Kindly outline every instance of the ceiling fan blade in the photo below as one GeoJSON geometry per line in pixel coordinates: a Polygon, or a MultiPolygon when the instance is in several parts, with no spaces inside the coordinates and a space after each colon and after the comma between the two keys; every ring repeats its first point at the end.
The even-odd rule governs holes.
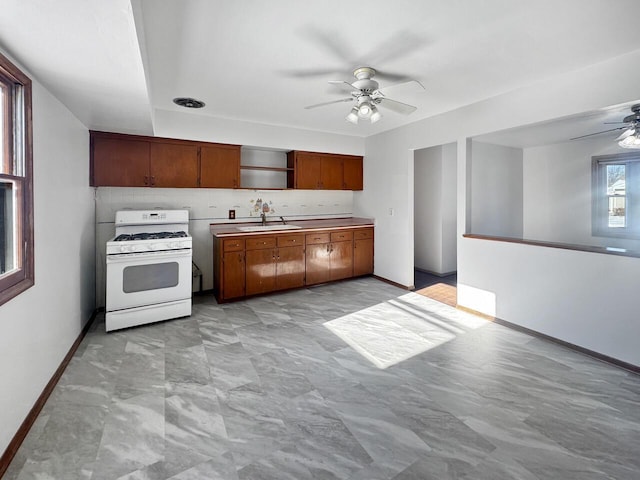
{"type": "Polygon", "coordinates": [[[386,98],[380,98],[376,99],[376,103],[397,113],[408,115],[414,112],[417,108],[417,107],[407,104],[386,98]]]}
{"type": "Polygon", "coordinates": [[[346,81],[338,80],[328,81],[329,84],[335,85],[341,88],[346,91],[352,92],[353,91],[359,91],[359,89],[350,83],[346,81]]]}
{"type": "Polygon", "coordinates": [[[311,109],[319,107],[337,103],[341,103],[349,101],[353,101],[353,97],[348,97],[350,98],[345,98],[333,101],[325,102],[317,104],[306,106],[303,108],[307,109],[311,109]]]}
{"type": "Polygon", "coordinates": [[[615,139],[616,141],[620,141],[636,133],[636,129],[635,127],[631,127],[628,129],[615,139]]]}
{"type": "Polygon", "coordinates": [[[407,80],[409,81],[394,84],[386,86],[382,89],[377,90],[382,96],[386,96],[386,92],[392,91],[395,92],[408,92],[424,91],[426,90],[422,83],[416,80],[407,80]]]}
{"type": "Polygon", "coordinates": [[[405,74],[400,74],[392,72],[383,71],[376,69],[375,77],[382,80],[401,82],[406,82],[412,79],[405,74]]]}
{"type": "Polygon", "coordinates": [[[301,78],[306,78],[319,76],[332,75],[338,75],[344,73],[344,69],[338,68],[315,68],[317,69],[294,70],[285,70],[280,72],[288,77],[301,78]]]}
{"type": "Polygon", "coordinates": [[[592,136],[601,134],[618,130],[621,130],[628,127],[620,127],[612,129],[611,129],[599,132],[589,134],[576,137],[572,138],[570,138],[570,140],[574,140],[592,136]]]}

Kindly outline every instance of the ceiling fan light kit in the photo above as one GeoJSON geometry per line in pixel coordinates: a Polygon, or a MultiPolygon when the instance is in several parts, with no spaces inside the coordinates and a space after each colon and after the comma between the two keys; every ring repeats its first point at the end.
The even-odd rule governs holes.
{"type": "MultiPolygon", "coordinates": [[[[408,115],[417,109],[416,107],[400,102],[386,98],[384,94],[380,91],[378,82],[372,79],[377,72],[372,68],[368,67],[359,67],[352,73],[356,80],[351,83],[341,80],[328,81],[331,84],[350,91],[351,97],[333,101],[307,106],[304,109],[310,109],[327,105],[355,100],[356,104],[345,118],[349,123],[358,124],[360,119],[367,120],[374,123],[380,120],[382,115],[376,106],[382,106],[401,114],[408,115]]],[[[423,90],[425,90],[421,83],[415,80],[409,80],[397,85],[412,83],[418,86],[423,90]]],[[[393,84],[391,87],[398,86],[393,84]]]]}
{"type": "Polygon", "coordinates": [[[640,149],[640,104],[636,104],[631,107],[632,114],[625,117],[622,122],[607,122],[610,123],[622,123],[627,124],[624,126],[572,138],[569,140],[575,140],[620,130],[624,130],[622,134],[615,139],[620,147],[628,149],[640,149]]]}
{"type": "Polygon", "coordinates": [[[627,136],[618,142],[618,145],[623,148],[632,149],[640,149],[640,135],[638,135],[637,129],[635,132],[627,136]]]}

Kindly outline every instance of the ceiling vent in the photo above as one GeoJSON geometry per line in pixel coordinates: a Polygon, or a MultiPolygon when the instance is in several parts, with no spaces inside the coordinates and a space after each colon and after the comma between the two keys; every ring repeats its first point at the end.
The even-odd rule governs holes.
{"type": "Polygon", "coordinates": [[[179,97],[173,99],[173,102],[178,105],[187,108],[201,108],[205,106],[205,103],[196,99],[187,97],[179,97]]]}

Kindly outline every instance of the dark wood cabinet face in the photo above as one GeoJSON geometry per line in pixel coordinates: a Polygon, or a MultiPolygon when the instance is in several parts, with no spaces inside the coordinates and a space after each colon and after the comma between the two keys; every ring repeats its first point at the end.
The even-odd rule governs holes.
{"type": "Polygon", "coordinates": [[[373,238],[369,238],[365,239],[358,239],[354,240],[354,276],[366,275],[367,274],[372,274],[374,270],[374,247],[373,238]]]}
{"type": "Polygon", "coordinates": [[[330,244],[324,243],[325,244],[311,245],[307,245],[306,263],[307,275],[307,285],[314,285],[318,283],[323,283],[328,282],[330,278],[331,266],[329,263],[329,252],[330,244]]]}
{"type": "Polygon", "coordinates": [[[300,287],[304,285],[305,271],[305,247],[301,244],[300,246],[284,247],[279,247],[276,252],[276,283],[275,287],[279,290],[300,287]]]}
{"type": "Polygon", "coordinates": [[[312,285],[373,273],[373,228],[342,228],[317,230],[309,233],[265,234],[218,238],[214,238],[214,275],[220,276],[214,282],[215,291],[219,301],[312,285]]]}
{"type": "Polygon", "coordinates": [[[213,188],[238,188],[240,185],[240,148],[232,146],[219,146],[201,146],[200,187],[213,188]]]}
{"type": "Polygon", "coordinates": [[[117,138],[104,138],[98,137],[92,139],[92,168],[93,172],[91,184],[95,186],[109,186],[140,187],[149,185],[149,162],[150,154],[149,143],[145,141],[129,140],[124,140],[117,138]]]}
{"type": "Polygon", "coordinates": [[[150,143],[150,186],[169,188],[196,188],[198,185],[198,147],[193,145],[174,144],[166,143],[150,143]]]}
{"type": "Polygon", "coordinates": [[[289,181],[289,188],[303,189],[346,190],[362,190],[362,157],[345,155],[294,151],[288,154],[288,165],[295,170],[292,176],[293,182],[289,181]]]}
{"type": "Polygon", "coordinates": [[[245,251],[234,251],[232,252],[227,252],[223,254],[223,264],[222,269],[223,281],[221,286],[223,299],[230,299],[245,296],[245,251]]]}
{"type": "Polygon", "coordinates": [[[359,190],[363,190],[363,161],[362,157],[345,157],[343,160],[343,177],[344,181],[343,185],[343,189],[356,191],[359,190]]]}
{"type": "Polygon", "coordinates": [[[331,269],[330,276],[330,280],[338,280],[348,278],[353,276],[353,241],[340,241],[331,243],[330,256],[331,269]]]}
{"type": "Polygon", "coordinates": [[[252,295],[275,290],[276,264],[276,249],[259,249],[257,250],[248,250],[246,253],[246,295],[252,295]]]}

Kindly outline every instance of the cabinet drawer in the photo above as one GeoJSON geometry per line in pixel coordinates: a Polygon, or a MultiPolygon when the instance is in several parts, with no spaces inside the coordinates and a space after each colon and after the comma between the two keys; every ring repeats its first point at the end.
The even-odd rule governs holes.
{"type": "Polygon", "coordinates": [[[329,243],[330,239],[330,234],[328,233],[313,233],[311,234],[307,234],[306,237],[306,243],[307,245],[314,244],[318,244],[329,243]]]}
{"type": "Polygon", "coordinates": [[[249,250],[263,249],[270,248],[274,248],[276,245],[276,237],[264,237],[260,236],[255,238],[246,239],[246,249],[249,250]]]}
{"type": "Polygon", "coordinates": [[[354,239],[358,240],[361,239],[368,239],[373,238],[374,234],[373,229],[371,228],[367,228],[365,229],[355,230],[354,235],[354,239]]]}
{"type": "Polygon", "coordinates": [[[277,247],[294,246],[300,246],[298,245],[304,246],[304,235],[285,235],[277,237],[277,247]]]}
{"type": "Polygon", "coordinates": [[[339,231],[337,232],[332,232],[330,237],[332,242],[339,241],[346,241],[353,240],[353,232],[351,231],[339,231]]]}
{"type": "Polygon", "coordinates": [[[236,251],[240,251],[245,249],[245,239],[227,239],[223,241],[223,251],[225,252],[236,251]]]}

